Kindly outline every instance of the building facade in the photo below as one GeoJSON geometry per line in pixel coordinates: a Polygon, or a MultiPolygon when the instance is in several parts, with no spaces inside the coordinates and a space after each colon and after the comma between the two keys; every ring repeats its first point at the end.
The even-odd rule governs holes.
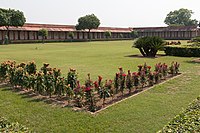
{"type": "MultiPolygon", "coordinates": [[[[73,25],[62,25],[42,24],[35,24],[27,23],[22,27],[10,27],[9,30],[9,38],[12,44],[13,43],[34,42],[39,42],[42,38],[38,35],[38,31],[43,28],[48,30],[48,36],[45,41],[68,41],[72,39],[69,36],[69,32],[73,32],[74,34],[74,40],[81,41],[87,40],[90,37],[91,40],[105,40],[106,38],[105,34],[104,33],[109,30],[112,34],[111,38],[112,40],[123,39],[131,39],[131,31],[134,30],[138,32],[139,37],[146,36],[157,36],[161,37],[165,39],[175,39],[173,40],[182,39],[190,39],[197,36],[200,36],[200,32],[199,28],[193,26],[167,27],[156,27],[134,28],[122,28],[104,27],[100,27],[97,29],[92,29],[90,35],[89,35],[87,31],[77,31],[73,25]]],[[[4,27],[0,27],[0,42],[2,42],[5,37],[6,33],[6,28],[4,27]]]]}
{"type": "Polygon", "coordinates": [[[138,28],[134,28],[132,29],[137,31],[139,36],[141,37],[142,36],[158,36],[167,40],[188,40],[193,38],[197,36],[200,36],[200,32],[199,28],[198,28],[195,26],[170,26],[166,27],[152,27],[138,28]]]}
{"type": "MultiPolygon", "coordinates": [[[[26,23],[23,27],[10,27],[9,30],[9,38],[12,43],[23,42],[36,42],[42,39],[42,37],[38,35],[38,31],[43,28],[48,30],[48,36],[46,39],[46,41],[68,41],[72,39],[69,36],[69,32],[73,32],[74,34],[74,40],[83,41],[88,39],[89,37],[89,35],[87,31],[77,31],[75,28],[75,26],[67,25],[61,25],[41,24],[30,24],[26,23]]],[[[131,38],[130,33],[132,29],[130,28],[121,28],[103,27],[98,27],[100,28],[91,30],[90,35],[90,39],[95,40],[99,40],[106,39],[106,36],[103,34],[107,31],[110,31],[112,34],[111,38],[114,39],[127,39],[131,38]]],[[[6,28],[4,27],[0,27],[0,40],[1,42],[4,38],[6,34],[6,28]]]]}

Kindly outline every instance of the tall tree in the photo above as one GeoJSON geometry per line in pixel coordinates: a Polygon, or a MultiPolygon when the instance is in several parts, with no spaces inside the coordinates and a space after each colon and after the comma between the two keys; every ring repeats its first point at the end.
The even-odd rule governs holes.
{"type": "Polygon", "coordinates": [[[188,10],[188,9],[181,8],[181,9],[173,11],[172,11],[168,14],[167,15],[164,21],[165,23],[166,24],[170,26],[196,26],[198,25],[198,21],[195,19],[191,19],[192,14],[193,14],[192,10],[188,10]]]}
{"type": "Polygon", "coordinates": [[[9,27],[12,26],[16,27],[21,26],[23,26],[26,21],[26,19],[22,11],[11,9],[4,9],[0,8],[0,26],[5,26],[6,28],[6,34],[4,39],[2,43],[4,44],[6,40],[7,37],[8,39],[9,41],[9,27]]]}
{"type": "Polygon", "coordinates": [[[79,30],[83,30],[87,29],[88,31],[88,38],[90,41],[90,33],[91,29],[97,29],[98,28],[100,24],[100,20],[93,14],[89,15],[87,15],[79,18],[78,20],[78,24],[76,25],[76,29],[79,30]]]}
{"type": "Polygon", "coordinates": [[[42,42],[43,44],[45,39],[48,35],[48,33],[47,29],[41,29],[38,31],[38,35],[42,37],[42,42]]]}

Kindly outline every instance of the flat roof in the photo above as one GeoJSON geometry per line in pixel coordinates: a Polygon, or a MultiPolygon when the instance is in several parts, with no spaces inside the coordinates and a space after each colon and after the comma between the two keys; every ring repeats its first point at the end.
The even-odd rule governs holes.
{"type": "MultiPolygon", "coordinates": [[[[9,30],[26,31],[37,31],[43,28],[48,30],[49,31],[77,31],[74,25],[63,25],[47,24],[38,24],[30,23],[26,23],[21,27],[9,27],[9,30]]],[[[97,29],[92,29],[91,32],[103,32],[107,31],[116,32],[126,33],[127,32],[131,32],[132,28],[126,28],[110,27],[100,27],[97,29]]],[[[6,30],[6,28],[4,27],[0,27],[0,30],[6,30]]],[[[86,30],[81,30],[84,32],[86,32],[86,30]]]]}

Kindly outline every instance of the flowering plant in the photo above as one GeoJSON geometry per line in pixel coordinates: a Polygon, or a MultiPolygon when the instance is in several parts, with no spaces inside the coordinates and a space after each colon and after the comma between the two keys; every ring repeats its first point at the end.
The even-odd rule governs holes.
{"type": "Polygon", "coordinates": [[[84,96],[84,91],[88,91],[89,90],[85,90],[83,89],[85,88],[80,86],[80,82],[78,81],[77,80],[77,85],[75,89],[74,90],[74,94],[75,106],[80,107],[84,106],[83,105],[83,101],[82,103],[84,96]]]}
{"type": "Polygon", "coordinates": [[[129,69],[128,72],[128,73],[126,77],[126,87],[129,91],[129,95],[131,92],[131,90],[133,86],[131,73],[129,69]]]}
{"type": "Polygon", "coordinates": [[[88,77],[86,81],[85,82],[85,89],[84,87],[85,93],[85,97],[86,105],[90,106],[89,107],[89,110],[93,112],[97,111],[96,110],[96,100],[94,92],[93,88],[92,90],[93,85],[92,87],[93,83],[92,80],[90,78],[90,74],[88,74],[88,77]]]}
{"type": "Polygon", "coordinates": [[[67,84],[70,84],[71,89],[74,90],[72,89],[76,88],[77,84],[76,86],[78,76],[77,78],[77,75],[76,70],[71,68],[70,69],[67,75],[67,84]]]}
{"type": "Polygon", "coordinates": [[[119,73],[117,73],[115,74],[114,83],[115,92],[117,95],[119,88],[119,73]]]}
{"type": "Polygon", "coordinates": [[[98,94],[100,94],[100,98],[103,99],[103,106],[105,103],[105,99],[108,97],[110,97],[110,95],[111,83],[108,82],[111,82],[106,80],[105,85],[100,89],[100,93],[98,94]]]}
{"type": "Polygon", "coordinates": [[[154,82],[154,74],[153,74],[150,72],[148,76],[148,81],[150,86],[153,86],[154,82]]]}
{"type": "Polygon", "coordinates": [[[30,62],[26,65],[26,68],[25,68],[29,75],[34,74],[35,74],[37,70],[36,65],[34,61],[30,62]]]}
{"type": "Polygon", "coordinates": [[[139,78],[139,74],[136,72],[135,71],[132,75],[133,79],[133,83],[136,89],[137,91],[137,89],[140,84],[139,78]]]}

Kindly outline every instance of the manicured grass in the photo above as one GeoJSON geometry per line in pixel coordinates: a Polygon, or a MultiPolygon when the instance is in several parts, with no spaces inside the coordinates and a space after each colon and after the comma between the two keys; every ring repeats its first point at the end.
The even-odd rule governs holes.
{"type": "Polygon", "coordinates": [[[68,68],[72,67],[77,69],[79,74],[79,78],[83,83],[87,73],[91,73],[92,79],[95,81],[98,75],[102,75],[104,79],[109,78],[113,79],[118,67],[121,66],[126,70],[137,71],[137,65],[146,62],[150,65],[160,62],[165,62],[168,64],[173,61],[177,61],[181,63],[181,72],[184,72],[180,77],[157,86],[150,90],[137,96],[122,102],[103,111],[95,116],[93,116],[85,112],[75,112],[68,108],[63,108],[46,104],[30,98],[25,95],[21,95],[11,91],[6,87],[1,87],[0,92],[0,115],[5,117],[12,121],[16,121],[37,132],[132,132],[155,132],[161,129],[169,121],[184,108],[186,108],[188,104],[200,94],[199,88],[200,84],[199,80],[200,72],[200,64],[191,63],[192,58],[173,57],[165,56],[153,59],[151,58],[140,58],[128,57],[131,55],[139,54],[139,50],[131,48],[132,44],[132,41],[115,41],[111,42],[95,42],[73,43],[62,43],[40,44],[27,44],[0,46],[0,62],[7,60],[15,60],[18,62],[35,60],[38,65],[38,69],[41,67],[43,62],[48,62],[51,66],[60,68],[66,75],[68,68]]]}
{"type": "Polygon", "coordinates": [[[193,132],[195,133],[200,132],[200,96],[192,102],[183,112],[176,116],[173,120],[169,122],[169,124],[164,127],[160,132],[164,133],[175,132],[193,132]]]}

